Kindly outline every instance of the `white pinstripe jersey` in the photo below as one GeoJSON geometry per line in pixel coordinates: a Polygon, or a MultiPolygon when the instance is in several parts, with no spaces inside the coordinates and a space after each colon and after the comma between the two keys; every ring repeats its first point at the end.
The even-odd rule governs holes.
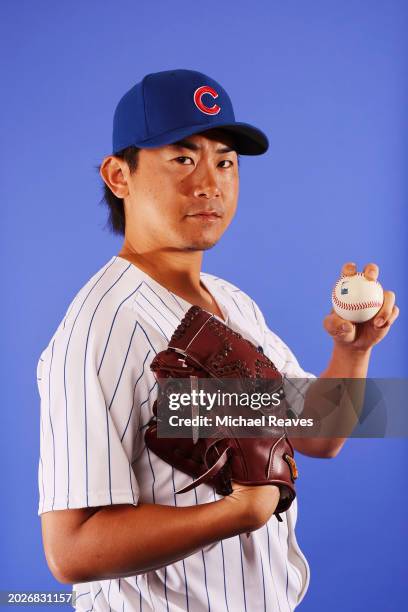
{"type": "MultiPolygon", "coordinates": [[[[38,386],[41,399],[41,440],[38,476],[39,486],[39,514],[54,510],[141,502],[185,506],[213,501],[220,498],[209,485],[203,485],[185,494],[176,496],[174,491],[192,481],[190,477],[173,468],[148,450],[144,444],[143,428],[150,419],[158,385],[148,365],[156,353],[166,348],[169,339],[191,304],[172,293],[125,259],[115,256],[94,275],[76,295],[59,326],[40,358],[37,370],[38,386]]],[[[210,545],[183,560],[160,569],[132,577],[75,584],[78,610],[227,612],[287,612],[294,609],[304,595],[309,581],[309,567],[298,546],[294,531],[297,514],[297,499],[279,523],[273,515],[266,525],[247,536],[236,536],[210,545]]],[[[293,354],[280,338],[267,328],[263,315],[255,303],[234,285],[207,273],[201,273],[201,279],[220,307],[228,325],[262,348],[284,375],[303,378],[314,376],[302,370],[293,354]]]]}

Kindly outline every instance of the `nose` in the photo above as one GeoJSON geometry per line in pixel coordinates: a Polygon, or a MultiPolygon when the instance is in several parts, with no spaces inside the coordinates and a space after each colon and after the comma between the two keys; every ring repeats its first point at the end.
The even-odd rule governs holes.
{"type": "Polygon", "coordinates": [[[204,198],[209,200],[220,197],[221,193],[217,180],[216,172],[207,166],[198,174],[196,174],[196,181],[194,187],[194,196],[198,198],[204,198]]]}

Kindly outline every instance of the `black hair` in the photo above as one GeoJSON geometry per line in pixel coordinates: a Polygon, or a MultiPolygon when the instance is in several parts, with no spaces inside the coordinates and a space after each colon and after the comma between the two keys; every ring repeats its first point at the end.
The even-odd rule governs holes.
{"type": "MultiPolygon", "coordinates": [[[[108,206],[109,212],[107,222],[105,227],[108,227],[111,232],[115,234],[125,235],[125,221],[124,200],[116,196],[111,190],[105,182],[103,184],[103,196],[100,202],[100,204],[108,206]]],[[[125,161],[127,163],[131,173],[136,172],[138,161],[138,154],[140,149],[134,146],[130,146],[121,150],[113,156],[125,161]]]]}

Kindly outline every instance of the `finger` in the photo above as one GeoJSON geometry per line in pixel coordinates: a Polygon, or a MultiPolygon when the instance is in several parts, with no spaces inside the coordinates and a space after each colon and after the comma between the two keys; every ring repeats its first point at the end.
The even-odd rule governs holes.
{"type": "Polygon", "coordinates": [[[384,300],[383,305],[380,310],[375,317],[374,322],[374,326],[377,328],[381,328],[385,326],[389,320],[392,314],[395,301],[395,293],[392,291],[384,291],[384,300]]]}
{"type": "Polygon", "coordinates": [[[341,337],[349,341],[355,334],[355,325],[351,322],[341,318],[335,313],[331,313],[326,316],[323,322],[323,325],[325,329],[331,336],[336,337],[341,337]]]}
{"type": "Polygon", "coordinates": [[[364,276],[369,280],[375,280],[375,282],[378,278],[379,272],[379,268],[377,264],[373,263],[369,263],[364,267],[363,272],[364,276]]]}
{"type": "Polygon", "coordinates": [[[400,310],[399,310],[398,306],[394,305],[392,313],[390,318],[387,323],[388,323],[389,326],[393,324],[396,319],[398,318],[400,310]]]}
{"type": "Polygon", "coordinates": [[[356,274],[357,272],[357,267],[355,263],[353,262],[346,262],[342,267],[341,271],[341,275],[342,277],[347,276],[352,276],[356,274]]]}
{"type": "Polygon", "coordinates": [[[390,318],[384,323],[382,327],[378,328],[376,328],[376,332],[379,339],[381,339],[385,337],[389,331],[389,330],[391,326],[398,317],[399,315],[399,309],[398,307],[394,305],[390,318]]]}

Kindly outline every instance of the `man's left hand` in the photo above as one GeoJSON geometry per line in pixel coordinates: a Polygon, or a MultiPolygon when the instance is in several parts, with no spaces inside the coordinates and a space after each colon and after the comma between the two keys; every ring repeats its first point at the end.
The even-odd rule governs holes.
{"type": "MultiPolygon", "coordinates": [[[[353,323],[343,319],[335,313],[333,308],[330,314],[325,317],[323,325],[327,332],[332,336],[335,343],[344,347],[348,347],[352,351],[364,352],[369,350],[387,335],[391,326],[399,315],[399,309],[395,304],[395,293],[392,291],[384,291],[384,300],[383,305],[375,317],[363,323],[353,323]]],[[[363,272],[365,277],[369,280],[377,280],[379,272],[379,268],[375,263],[370,263],[365,266],[363,272]]],[[[355,263],[346,263],[342,268],[342,275],[347,276],[354,276],[357,272],[355,263]]]]}

